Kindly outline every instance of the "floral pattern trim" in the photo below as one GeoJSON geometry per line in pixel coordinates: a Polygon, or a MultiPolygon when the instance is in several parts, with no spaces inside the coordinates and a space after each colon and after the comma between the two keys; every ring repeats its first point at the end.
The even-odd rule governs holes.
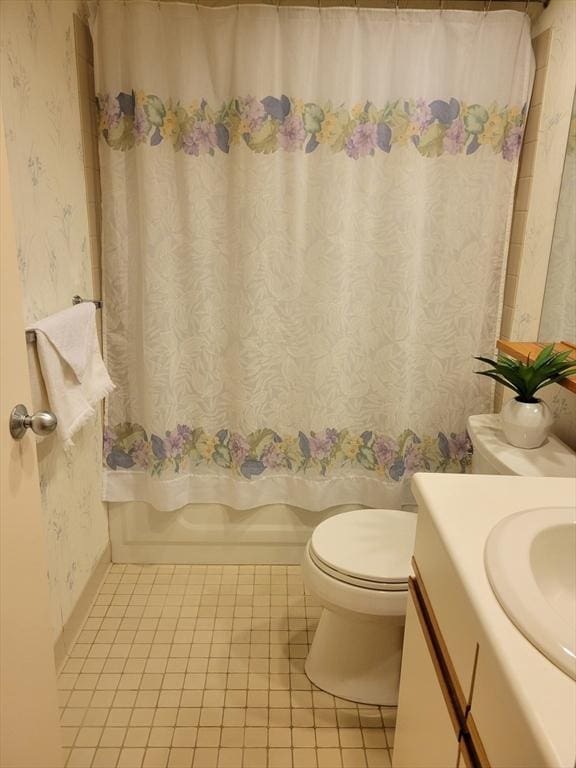
{"type": "Polygon", "coordinates": [[[280,472],[325,477],[334,471],[348,468],[353,470],[362,469],[398,483],[419,471],[465,473],[471,458],[471,445],[467,432],[420,437],[409,428],[396,438],[369,430],[359,433],[331,428],[307,434],[301,431],[295,436],[281,436],[271,429],[261,429],[245,435],[225,429],[213,434],[181,424],[163,435],[149,434],[137,423],[123,423],[104,430],[104,460],[110,470],[141,470],[155,477],[172,476],[203,467],[226,469],[239,478],[251,479],[280,472]]]}
{"type": "Polygon", "coordinates": [[[452,98],[447,100],[401,99],[390,101],[380,108],[369,101],[352,106],[312,103],[282,95],[259,99],[251,96],[232,98],[213,108],[204,99],[187,104],[138,91],[99,95],[99,130],[111,149],[125,151],[142,144],[157,146],[166,142],[189,156],[212,155],[218,152],[228,153],[233,145],[244,144],[255,153],[270,154],[278,151],[314,153],[321,145],[336,153],[341,152],[354,159],[390,152],[393,146],[412,146],[424,157],[437,157],[441,155],[471,155],[485,146],[508,161],[516,160],[521,147],[526,107],[471,104],[452,98]]]}

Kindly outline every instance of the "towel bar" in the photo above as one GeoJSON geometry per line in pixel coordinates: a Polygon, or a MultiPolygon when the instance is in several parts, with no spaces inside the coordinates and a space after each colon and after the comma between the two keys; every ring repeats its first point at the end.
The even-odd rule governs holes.
{"type": "Polygon", "coordinates": [[[75,305],[82,303],[94,303],[96,309],[102,309],[102,301],[99,299],[85,299],[78,295],[74,295],[72,299],[72,304],[75,305]]]}
{"type": "MultiPolygon", "coordinates": [[[[72,299],[72,303],[74,306],[78,304],[83,303],[89,302],[94,303],[96,309],[102,309],[102,301],[99,299],[85,299],[78,295],[74,295],[72,299]]],[[[34,343],[36,340],[36,331],[31,329],[25,331],[26,343],[34,343]]]]}

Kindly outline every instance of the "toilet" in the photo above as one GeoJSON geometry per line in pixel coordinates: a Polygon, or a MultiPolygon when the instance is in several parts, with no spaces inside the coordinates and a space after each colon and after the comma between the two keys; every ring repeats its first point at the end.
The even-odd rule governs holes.
{"type": "MultiPolygon", "coordinates": [[[[387,509],[361,509],[335,515],[317,526],[308,542],[303,561],[303,576],[307,588],[321,603],[323,610],[305,665],[305,672],[312,683],[319,688],[341,698],[370,705],[395,706],[397,702],[406,607],[417,516],[415,512],[387,509]]],[[[553,435],[539,449],[518,449],[507,443],[499,426],[499,415],[487,414],[469,417],[468,430],[473,445],[472,474],[483,474],[576,477],[576,453],[553,435]]]]}

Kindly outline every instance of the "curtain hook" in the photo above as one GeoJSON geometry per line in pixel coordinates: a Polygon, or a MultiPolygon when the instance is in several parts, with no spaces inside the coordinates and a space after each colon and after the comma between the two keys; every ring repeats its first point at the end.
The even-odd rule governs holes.
{"type": "Polygon", "coordinates": [[[395,0],[395,11],[396,15],[399,9],[399,0],[395,0]]]}
{"type": "Polygon", "coordinates": [[[526,0],[525,3],[524,12],[527,13],[528,11],[529,0],[526,0]]]}
{"type": "Polygon", "coordinates": [[[276,5],[276,9],[279,14],[280,3],[280,0],[277,0],[276,5]]]}
{"type": "Polygon", "coordinates": [[[444,0],[440,0],[440,13],[442,14],[444,10],[444,0]]]}
{"type": "Polygon", "coordinates": [[[355,0],[355,3],[356,11],[359,12],[359,0],[355,0]]]}
{"type": "Polygon", "coordinates": [[[320,4],[320,0],[318,0],[318,12],[320,13],[321,8],[320,4]]]}

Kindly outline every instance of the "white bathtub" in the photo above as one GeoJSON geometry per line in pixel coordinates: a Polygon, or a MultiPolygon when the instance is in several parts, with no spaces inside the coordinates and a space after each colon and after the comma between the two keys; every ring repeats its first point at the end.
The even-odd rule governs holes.
{"type": "Polygon", "coordinates": [[[161,512],[142,502],[122,503],[109,503],[110,534],[113,562],[123,563],[220,564],[295,564],[300,562],[304,547],[314,527],[329,516],[348,510],[361,508],[358,504],[336,506],[319,513],[279,504],[259,507],[251,510],[239,511],[216,504],[199,504],[189,505],[173,512],[161,512]]]}

